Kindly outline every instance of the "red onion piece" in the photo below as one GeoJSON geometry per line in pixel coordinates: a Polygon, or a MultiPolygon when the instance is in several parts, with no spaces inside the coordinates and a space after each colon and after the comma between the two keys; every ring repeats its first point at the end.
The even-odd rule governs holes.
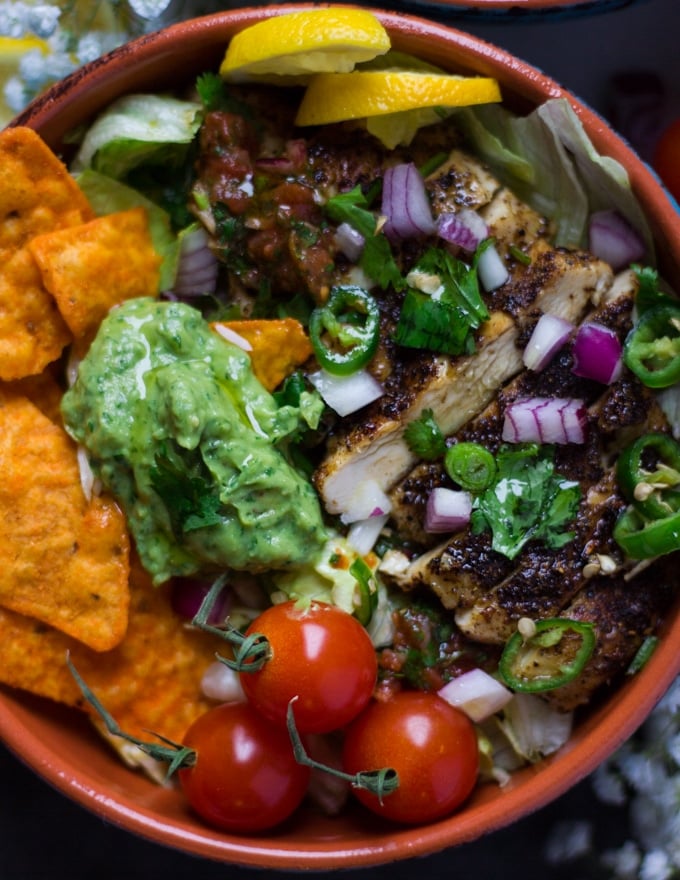
{"type": "Polygon", "coordinates": [[[186,233],[181,239],[179,259],[173,290],[174,294],[179,298],[210,294],[214,292],[219,268],[217,259],[209,247],[209,237],[204,227],[198,227],[186,233]]]}
{"type": "Polygon", "coordinates": [[[361,521],[377,520],[389,514],[391,507],[391,501],[376,480],[366,479],[355,485],[348,494],[341,517],[342,523],[347,524],[357,523],[361,521]],[[375,514],[374,511],[379,508],[381,510],[381,514],[375,514]]]}
{"type": "Polygon", "coordinates": [[[432,533],[450,533],[460,530],[469,523],[472,507],[471,497],[469,493],[450,489],[443,487],[437,487],[431,493],[427,501],[425,517],[425,531],[432,533]]]}
{"type": "Polygon", "coordinates": [[[460,709],[474,722],[479,723],[502,709],[513,697],[512,692],[490,675],[481,669],[475,668],[453,679],[445,685],[437,692],[439,696],[451,705],[460,709]]]}
{"type": "Polygon", "coordinates": [[[443,213],[437,219],[437,232],[440,238],[469,252],[474,252],[480,243],[489,236],[489,231],[486,223],[478,213],[470,209],[463,209],[455,213],[443,213]]]}
{"type": "Polygon", "coordinates": [[[231,328],[217,321],[214,325],[215,331],[225,340],[247,352],[249,352],[253,350],[252,344],[246,339],[231,328]]]}
{"type": "Polygon", "coordinates": [[[364,236],[348,223],[344,222],[338,226],[334,237],[336,245],[343,254],[351,261],[356,262],[362,254],[365,242],[364,236]]]}
{"type": "MultiPolygon", "coordinates": [[[[203,601],[212,586],[212,582],[191,578],[176,578],[172,580],[171,593],[171,605],[176,614],[187,620],[192,620],[198,612],[203,601]]],[[[225,587],[220,592],[208,618],[208,623],[215,625],[224,621],[232,604],[232,595],[229,588],[225,587]]]]}
{"type": "Polygon", "coordinates": [[[624,268],[636,261],[643,259],[645,255],[645,245],[639,233],[615,210],[603,210],[591,214],[589,225],[589,249],[592,254],[606,262],[616,271],[624,268]]]}
{"type": "Polygon", "coordinates": [[[504,441],[512,443],[530,442],[564,444],[571,443],[583,444],[586,438],[587,408],[582,400],[573,398],[552,398],[537,397],[516,400],[505,409],[502,437],[504,441]]]}
{"type": "Polygon", "coordinates": [[[389,513],[380,515],[372,515],[366,519],[358,520],[352,523],[347,535],[347,540],[350,546],[361,556],[365,556],[372,550],[389,517],[389,513]]]}
{"type": "Polygon", "coordinates": [[[384,387],[366,370],[359,370],[348,376],[334,376],[322,370],[308,376],[309,380],[314,386],[327,404],[341,416],[348,415],[384,395],[384,387]]]}
{"type": "Polygon", "coordinates": [[[254,161],[255,166],[260,170],[283,174],[289,174],[300,170],[304,167],[307,157],[307,151],[306,142],[302,139],[292,139],[286,142],[285,153],[281,155],[272,157],[260,157],[254,161]]]}
{"type": "Polygon", "coordinates": [[[575,375],[594,380],[603,384],[608,385],[620,378],[623,363],[622,356],[622,345],[617,335],[613,330],[595,322],[586,322],[580,326],[575,337],[572,350],[574,362],[572,370],[575,375]]]}
{"type": "Polygon", "coordinates": [[[543,370],[569,338],[575,326],[565,319],[547,313],[540,316],[523,354],[524,365],[529,369],[535,371],[543,370]]]}
{"type": "Polygon", "coordinates": [[[389,239],[394,240],[413,238],[434,234],[436,230],[423,178],[413,163],[403,163],[387,168],[384,174],[381,212],[387,218],[384,228],[385,233],[389,239]]]}
{"type": "Polygon", "coordinates": [[[215,661],[207,667],[201,679],[201,691],[208,698],[221,703],[226,702],[246,702],[246,697],[241,685],[239,673],[219,661],[215,661]]]}
{"type": "Polygon", "coordinates": [[[504,284],[509,279],[509,272],[495,245],[489,245],[480,255],[477,266],[477,270],[480,283],[483,289],[487,292],[491,292],[504,284]]]}

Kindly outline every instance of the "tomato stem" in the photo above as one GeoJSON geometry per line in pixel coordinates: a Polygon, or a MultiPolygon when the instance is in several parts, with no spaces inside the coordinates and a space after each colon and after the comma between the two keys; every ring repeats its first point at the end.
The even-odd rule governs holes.
{"type": "Polygon", "coordinates": [[[227,580],[228,575],[224,574],[217,578],[204,598],[198,611],[192,621],[193,625],[226,641],[234,648],[234,655],[233,659],[218,655],[217,658],[221,663],[238,672],[255,672],[261,670],[272,656],[268,639],[262,633],[253,633],[246,636],[235,627],[227,622],[224,626],[214,626],[208,623],[212,609],[227,580]]]}
{"type": "Polygon", "coordinates": [[[293,749],[294,757],[299,763],[314,769],[320,770],[347,781],[355,788],[364,789],[377,796],[381,805],[384,797],[399,788],[399,778],[396,770],[389,768],[383,768],[375,770],[361,771],[355,774],[348,774],[336,768],[318,762],[307,754],[297,729],[295,721],[293,704],[299,697],[293,697],[288,704],[287,711],[287,726],[293,749]]]}
{"type": "Polygon", "coordinates": [[[195,750],[177,743],[159,734],[153,734],[161,741],[157,743],[141,740],[122,730],[113,717],[95,695],[82,678],[71,661],[68,651],[66,657],[67,666],[79,687],[84,698],[87,702],[97,713],[110,734],[121,738],[135,745],[142,751],[154,759],[168,764],[166,779],[168,779],[179,769],[193,766],[196,762],[196,754],[195,750]]]}

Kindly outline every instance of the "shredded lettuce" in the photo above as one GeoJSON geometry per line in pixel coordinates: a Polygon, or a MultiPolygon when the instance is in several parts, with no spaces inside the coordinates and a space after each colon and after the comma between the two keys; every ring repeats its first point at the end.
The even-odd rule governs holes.
{"type": "Polygon", "coordinates": [[[89,167],[116,179],[122,179],[134,168],[150,162],[166,165],[180,165],[201,124],[203,111],[201,103],[181,100],[165,95],[133,94],[117,99],[95,121],[86,133],[72,167],[75,173],[89,167]]]}
{"type": "Polygon", "coordinates": [[[599,155],[586,134],[580,121],[566,99],[550,99],[525,117],[517,116],[506,108],[497,104],[461,109],[456,117],[474,150],[489,165],[500,180],[537,211],[553,221],[556,228],[555,245],[571,248],[586,247],[588,220],[591,213],[605,207],[617,209],[642,236],[647,246],[649,263],[654,262],[651,232],[631,188],[627,172],[615,159],[599,155]]]}

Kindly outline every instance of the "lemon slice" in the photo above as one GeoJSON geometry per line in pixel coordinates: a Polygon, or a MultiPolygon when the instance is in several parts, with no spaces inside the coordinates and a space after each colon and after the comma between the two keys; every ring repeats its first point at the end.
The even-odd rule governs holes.
{"type": "Polygon", "coordinates": [[[264,77],[271,81],[270,77],[298,77],[321,72],[349,72],[357,63],[370,60],[388,51],[390,47],[390,39],[384,28],[374,15],[361,9],[341,8],[330,9],[322,8],[280,15],[262,21],[243,30],[232,38],[220,68],[220,75],[231,81],[245,81],[264,77]]]}
{"type": "Polygon", "coordinates": [[[31,36],[19,38],[0,36],[0,128],[5,126],[16,114],[4,101],[2,88],[9,78],[17,73],[22,56],[27,52],[33,49],[39,49],[45,54],[48,50],[48,46],[45,41],[37,37],[31,36]]]}
{"type": "Polygon", "coordinates": [[[381,71],[355,71],[347,73],[321,73],[310,80],[297,113],[296,124],[301,126],[316,125],[430,108],[448,108],[501,101],[500,87],[495,79],[486,77],[467,77],[421,71],[385,70],[381,71]]]}

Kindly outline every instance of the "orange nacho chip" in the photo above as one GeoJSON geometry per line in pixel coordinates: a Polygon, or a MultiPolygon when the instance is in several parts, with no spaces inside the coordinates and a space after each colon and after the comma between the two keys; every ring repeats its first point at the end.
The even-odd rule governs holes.
{"type": "Polygon", "coordinates": [[[40,374],[28,376],[7,384],[7,391],[13,394],[27,397],[36,407],[54,423],[61,425],[62,421],[60,406],[63,394],[63,390],[52,371],[49,367],[40,374]]]}
{"type": "Polygon", "coordinates": [[[124,640],[118,647],[106,653],[96,653],[53,628],[39,625],[29,618],[0,608],[0,644],[2,648],[0,679],[3,683],[63,703],[91,711],[84,701],[66,663],[67,650],[78,672],[125,732],[146,740],[151,739],[150,730],[180,742],[189,725],[212,704],[201,695],[200,684],[203,673],[223,644],[213,636],[190,628],[172,610],[166,587],[153,587],[148,576],[137,562],[133,560],[130,579],[131,596],[130,623],[124,640]]]}
{"type": "Polygon", "coordinates": [[[127,628],[129,599],[129,540],[126,523],[120,510],[111,500],[103,497],[87,502],[82,489],[75,445],[60,426],[56,425],[26,398],[5,390],[0,395],[0,506],[0,605],[58,628],[98,651],[108,650],[120,642],[127,628]]]}
{"type": "Polygon", "coordinates": [[[83,223],[94,216],[88,202],[62,163],[35,132],[27,127],[5,128],[0,134],[0,379],[10,380],[41,372],[45,366],[59,357],[71,337],[53,299],[45,289],[35,261],[28,248],[29,241],[39,234],[83,223]]]}
{"type": "Polygon", "coordinates": [[[29,247],[40,269],[45,287],[56,300],[60,312],[75,338],[92,337],[111,307],[131,298],[157,295],[158,290],[161,258],[153,248],[145,208],[140,207],[99,217],[85,224],[43,234],[33,239],[29,247]]]}
{"type": "Polygon", "coordinates": [[[298,366],[304,363],[313,353],[311,344],[301,323],[293,318],[278,319],[248,320],[224,322],[215,322],[211,327],[229,339],[227,334],[221,333],[221,328],[225,328],[246,340],[252,347],[250,354],[255,375],[267,390],[272,391],[298,366]]]}

